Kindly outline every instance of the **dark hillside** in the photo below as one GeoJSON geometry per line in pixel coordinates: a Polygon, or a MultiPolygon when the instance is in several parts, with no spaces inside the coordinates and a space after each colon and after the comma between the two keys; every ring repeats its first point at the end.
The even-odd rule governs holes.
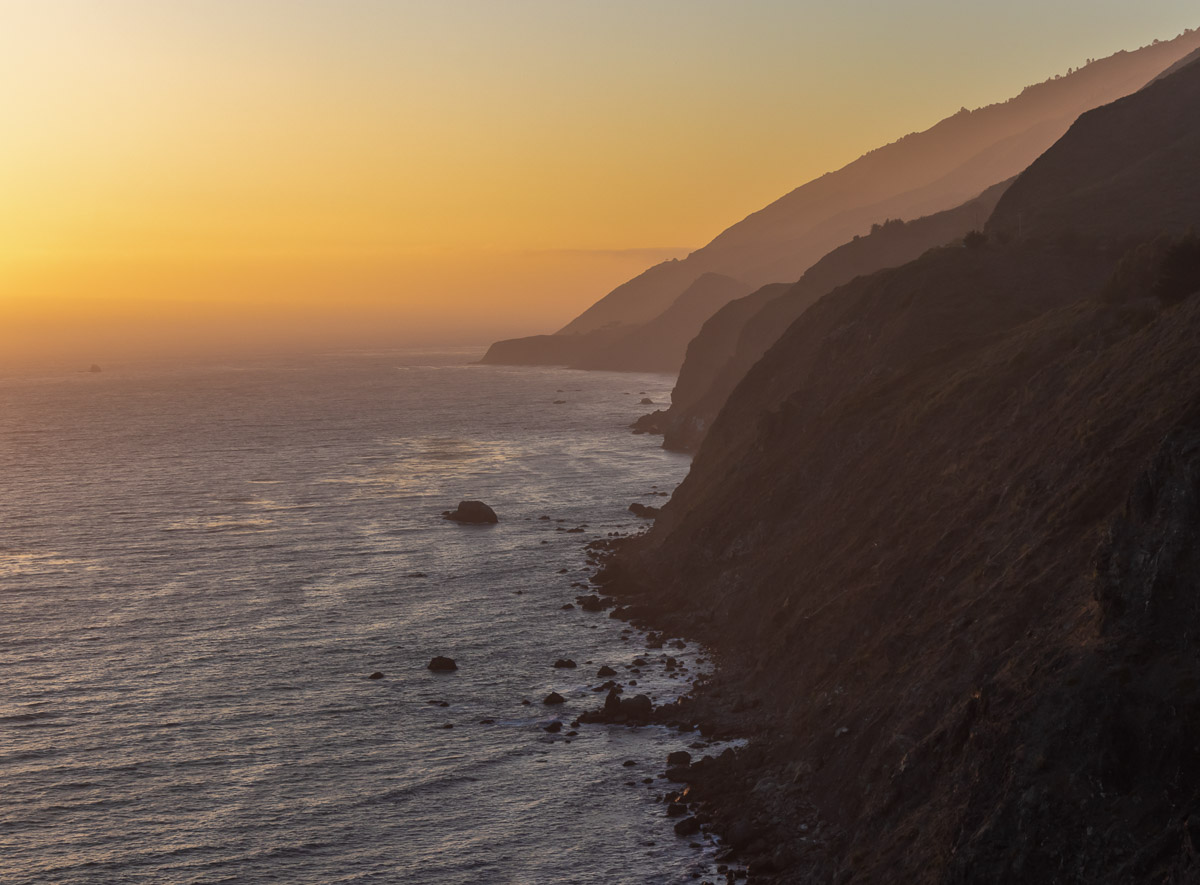
{"type": "Polygon", "coordinates": [[[959,240],[969,231],[981,228],[1006,188],[1005,181],[955,209],[907,222],[896,219],[875,225],[868,235],[856,238],[829,253],[806,272],[800,280],[772,299],[760,298],[757,310],[742,309],[713,317],[690,347],[672,396],[671,409],[654,417],[659,430],[665,434],[665,447],[694,451],[723,404],[748,370],[804,310],[835,287],[860,276],[910,261],[929,249],[959,240]]]}
{"type": "Polygon", "coordinates": [[[1170,149],[1128,150],[1148,132],[1173,137],[1181,96],[1191,95],[1190,67],[1097,117],[1120,130],[1089,129],[1088,152],[1064,191],[1033,175],[1023,205],[1039,206],[1043,194],[1090,194],[1107,242],[1042,238],[933,250],[910,264],[854,280],[810,306],[748,372],[714,422],[687,477],[648,534],[626,545],[600,577],[642,616],[705,639],[720,655],[721,674],[671,715],[750,732],[750,747],[698,762],[689,773],[690,801],[751,867],[753,881],[943,883],[1179,883],[1200,881],[1200,544],[1200,239],[1160,235],[1120,255],[1112,246],[1144,230],[1120,200],[1127,174],[1153,188],[1140,205],[1163,208],[1160,220],[1185,215],[1200,173],[1170,149]]]}
{"type": "Polygon", "coordinates": [[[1180,232],[1200,221],[1200,184],[1195,171],[1200,162],[1200,63],[1192,63],[1144,88],[1141,92],[1082,115],[1069,132],[1025,171],[1002,198],[987,228],[997,236],[1102,241],[1148,237],[1160,232],[1180,232]]]}
{"type": "Polygon", "coordinates": [[[609,573],[722,650],[724,690],[752,708],[765,731],[746,769],[727,759],[709,778],[726,792],[713,814],[730,825],[730,807],[742,807],[794,860],[791,881],[827,882],[850,870],[857,881],[1128,882],[1170,869],[1187,846],[1181,821],[1200,810],[1189,710],[1200,709],[1199,607],[1190,541],[1200,526],[1191,499],[1200,451],[1194,423],[1200,397],[1200,297],[1167,308],[1156,300],[1072,302],[1075,294],[1101,290],[1099,267],[1059,266],[1058,255],[1000,250],[987,256],[949,250],[840,290],[799,321],[748,377],[705,441],[693,470],[648,537],[609,573]],[[1163,479],[1137,480],[1173,432],[1163,479]],[[1146,597],[1164,605],[1147,629],[1146,597]],[[1170,508],[1178,528],[1154,513],[1170,508]]]}

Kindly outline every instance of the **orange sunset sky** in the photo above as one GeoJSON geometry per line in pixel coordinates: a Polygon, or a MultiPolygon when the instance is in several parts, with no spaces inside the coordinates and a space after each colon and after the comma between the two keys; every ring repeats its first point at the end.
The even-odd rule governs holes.
{"type": "Polygon", "coordinates": [[[1197,24],[1194,5],[1180,0],[971,3],[850,0],[841,3],[528,0],[417,2],[370,0],[0,0],[0,358],[101,361],[145,354],[466,343],[555,330],[614,286],[655,262],[701,246],[724,228],[805,181],[960,109],[998,101],[1093,57],[1171,37],[1197,24]]]}

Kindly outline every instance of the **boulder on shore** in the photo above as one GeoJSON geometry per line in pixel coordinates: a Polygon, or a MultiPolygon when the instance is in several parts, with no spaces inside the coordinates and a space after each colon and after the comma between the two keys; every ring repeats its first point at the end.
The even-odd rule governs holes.
{"type": "Polygon", "coordinates": [[[434,656],[426,668],[435,672],[447,672],[457,670],[456,662],[450,658],[442,656],[434,656]]]}
{"type": "Polygon", "coordinates": [[[636,502],[630,504],[628,510],[636,516],[640,518],[653,519],[657,517],[660,512],[660,508],[646,505],[636,502]]]}
{"type": "Polygon", "coordinates": [[[494,524],[498,522],[498,518],[493,509],[482,501],[472,500],[465,500],[460,502],[456,510],[443,512],[443,518],[463,524],[494,524]]]}

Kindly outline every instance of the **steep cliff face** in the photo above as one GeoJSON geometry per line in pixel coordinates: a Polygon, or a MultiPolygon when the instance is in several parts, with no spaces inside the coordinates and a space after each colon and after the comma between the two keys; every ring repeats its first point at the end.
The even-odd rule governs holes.
{"type": "Polygon", "coordinates": [[[1183,231],[1200,219],[1200,195],[1194,170],[1200,157],[1200,62],[1192,62],[1134,95],[1082,115],[1067,134],[1023,172],[1000,201],[987,229],[996,236],[1108,242],[1144,238],[1163,231],[1183,231]]]}
{"type": "Polygon", "coordinates": [[[769,286],[757,293],[753,301],[743,300],[736,309],[714,315],[689,347],[673,394],[671,408],[655,418],[656,430],[665,434],[664,447],[693,452],[727,399],[749,369],[801,313],[826,293],[855,277],[908,262],[933,247],[961,240],[967,232],[981,228],[1009,183],[992,186],[981,195],[956,208],[908,222],[897,219],[876,225],[868,235],[856,238],[829,253],[809,269],[798,282],[783,290],[769,286]],[[764,292],[777,292],[776,298],[765,297],[764,292]]]}
{"type": "MultiPolygon", "coordinates": [[[[737,700],[755,735],[749,750],[699,764],[692,783],[712,822],[756,864],[760,878],[784,881],[1105,883],[1195,881],[1200,810],[1200,553],[1200,275],[1195,242],[1182,239],[1126,256],[1108,249],[1030,241],[934,250],[911,263],[842,285],[805,311],[747,374],[715,421],[684,481],[649,534],[628,546],[602,575],[614,592],[629,593],[647,614],[708,640],[719,652],[723,673],[697,703],[737,700]]],[[[1097,161],[1097,211],[1121,217],[1124,192],[1097,161]]],[[[1173,171],[1169,186],[1189,195],[1200,174],[1153,153],[1173,171]]],[[[1148,89],[1141,103],[1147,127],[1174,105],[1148,89]]],[[[1187,68],[1161,85],[1187,93],[1187,68]]]]}
{"type": "MultiPolygon", "coordinates": [[[[721,649],[727,684],[766,723],[759,766],[746,773],[743,803],[773,845],[812,846],[813,855],[795,858],[795,881],[825,881],[849,869],[866,881],[1138,881],[1158,861],[1125,855],[1139,838],[1175,826],[1155,786],[1191,758],[1138,761],[1144,736],[1178,750],[1189,721],[1160,717],[1171,678],[1190,679],[1198,664],[1194,648],[1179,666],[1138,658],[1140,602],[1146,591],[1097,588],[1095,557],[1140,471],[1173,427],[1200,406],[1200,298],[1168,308],[1155,301],[1114,304],[1073,298],[1102,289],[1097,266],[1061,266],[1056,254],[1019,255],[1014,247],[985,256],[945,252],[835,293],[854,298],[853,308],[808,314],[767,354],[715,425],[688,477],[649,536],[611,571],[721,649]],[[1158,675],[1153,686],[1124,700],[1111,680],[1138,679],[1143,669],[1158,675]],[[1100,733],[1082,758],[1071,753],[1084,724],[1100,733]],[[1138,805],[1154,812],[1145,820],[1128,817],[1138,805]],[[784,811],[805,805],[813,811],[790,819],[784,811]],[[756,796],[751,788],[763,781],[779,785],[756,796]]],[[[1117,554],[1114,574],[1145,555],[1117,554]]],[[[1181,580],[1196,586],[1200,572],[1183,570],[1181,580]]]]}

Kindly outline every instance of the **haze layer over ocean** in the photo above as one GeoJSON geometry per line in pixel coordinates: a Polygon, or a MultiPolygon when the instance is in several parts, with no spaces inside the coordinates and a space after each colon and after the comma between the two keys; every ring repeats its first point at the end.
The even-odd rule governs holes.
{"type": "MultiPolygon", "coordinates": [[[[0,375],[0,879],[6,883],[219,882],[671,882],[689,880],[705,855],[677,837],[653,797],[665,783],[645,784],[683,739],[662,729],[587,726],[572,740],[541,727],[601,704],[596,668],[627,665],[646,645],[619,621],[562,607],[583,591],[585,541],[637,528],[629,502],[656,503],[687,472],[687,460],[627,431],[643,394],[665,402],[670,377],[465,365],[477,352],[349,355],[226,364],[106,366],[101,373],[0,375]],[[482,498],[501,514],[496,527],[461,527],[439,518],[461,498],[482,498]],[[457,674],[431,674],[424,665],[436,654],[457,658],[457,674]],[[568,696],[562,709],[540,703],[551,689],[568,696]],[[559,657],[577,660],[574,671],[552,668],[559,657]]],[[[638,675],[641,689],[665,701],[682,687],[657,666],[638,675]]],[[[692,665],[698,651],[671,652],[692,665]]]]}

